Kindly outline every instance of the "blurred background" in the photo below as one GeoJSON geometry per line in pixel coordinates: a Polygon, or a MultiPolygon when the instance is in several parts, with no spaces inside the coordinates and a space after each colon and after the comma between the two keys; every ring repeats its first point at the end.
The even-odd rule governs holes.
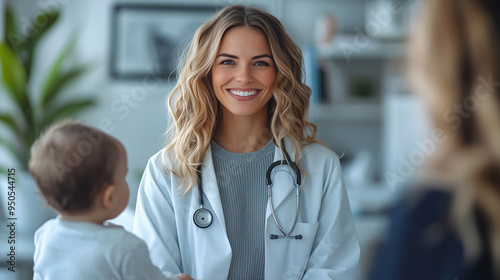
{"type": "Polygon", "coordinates": [[[119,139],[126,147],[129,158],[129,173],[127,178],[131,191],[128,210],[115,221],[130,229],[140,179],[148,159],[164,145],[164,134],[168,125],[168,113],[165,102],[176,80],[175,68],[178,58],[197,27],[222,6],[234,3],[252,4],[266,9],[281,20],[292,37],[301,47],[304,53],[306,81],[313,91],[309,119],[319,126],[319,138],[325,141],[332,150],[341,155],[345,179],[362,249],[362,267],[364,271],[369,267],[372,250],[384,230],[387,209],[435,146],[433,139],[426,137],[429,128],[418,103],[407,88],[405,73],[406,41],[419,0],[258,0],[236,1],[200,0],[123,1],[109,0],[2,0],[0,17],[2,78],[0,93],[0,165],[2,169],[0,183],[2,224],[0,228],[0,279],[32,279],[33,232],[47,219],[55,214],[45,208],[26,169],[27,151],[35,136],[47,125],[59,118],[68,116],[101,129],[119,139]],[[16,274],[8,271],[9,238],[12,234],[7,226],[7,217],[16,217],[16,274]],[[5,170],[15,168],[16,209],[14,214],[8,208],[8,180],[5,170]]]}

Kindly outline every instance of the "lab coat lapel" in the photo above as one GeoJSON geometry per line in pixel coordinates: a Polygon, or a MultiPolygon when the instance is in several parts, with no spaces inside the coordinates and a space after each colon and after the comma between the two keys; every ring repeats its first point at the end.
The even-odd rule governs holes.
{"type": "MultiPolygon", "coordinates": [[[[277,209],[289,194],[291,191],[295,189],[295,185],[287,181],[284,184],[284,181],[277,178],[273,176],[272,199],[274,208],[277,209]]],[[[288,153],[293,161],[295,161],[295,150],[292,140],[285,136],[285,146],[288,153]]],[[[280,150],[276,145],[275,152],[274,161],[278,161],[282,159],[282,156],[285,161],[285,154],[282,155],[280,150]]],[[[269,202],[268,203],[266,213],[266,221],[271,214],[271,208],[269,202]]],[[[283,166],[281,167],[275,167],[278,168],[290,168],[287,166],[283,166]]],[[[294,174],[291,168],[289,173],[294,174]]],[[[291,177],[286,178],[290,179],[291,177]]]]}
{"type": "Polygon", "coordinates": [[[202,174],[203,186],[203,190],[211,205],[215,215],[224,229],[224,232],[226,232],[225,221],[224,217],[223,210],[216,178],[215,171],[213,164],[211,148],[209,146],[206,152],[203,164],[202,174]]]}

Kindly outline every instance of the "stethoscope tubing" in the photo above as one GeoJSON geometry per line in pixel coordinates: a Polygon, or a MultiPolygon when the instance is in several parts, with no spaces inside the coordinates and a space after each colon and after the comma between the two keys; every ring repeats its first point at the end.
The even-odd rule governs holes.
{"type": "MultiPolygon", "coordinates": [[[[280,224],[277,219],[272,201],[272,190],[271,192],[272,185],[268,185],[268,198],[270,205],[272,215],[275,222],[278,228],[283,235],[283,237],[299,239],[302,239],[300,238],[296,238],[292,236],[291,235],[297,223],[299,212],[300,203],[299,198],[301,194],[300,187],[300,185],[296,187],[296,209],[295,218],[292,227],[288,233],[287,234],[280,225],[280,224]]],[[[275,239],[277,238],[272,238],[276,236],[277,235],[271,235],[271,239],[275,239]]]]}

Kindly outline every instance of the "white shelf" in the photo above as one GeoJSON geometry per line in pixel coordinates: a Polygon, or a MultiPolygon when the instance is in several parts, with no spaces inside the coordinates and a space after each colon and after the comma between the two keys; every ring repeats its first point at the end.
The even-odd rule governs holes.
{"type": "Polygon", "coordinates": [[[338,104],[314,104],[310,106],[309,116],[310,120],[315,121],[358,121],[369,122],[373,121],[375,122],[380,121],[381,117],[381,104],[365,103],[340,103],[338,104]]]}
{"type": "Polygon", "coordinates": [[[344,35],[337,39],[334,39],[331,43],[318,46],[318,54],[319,58],[330,59],[343,59],[349,62],[354,59],[389,59],[404,58],[406,54],[406,45],[403,41],[391,42],[380,42],[372,40],[368,43],[360,42],[353,36],[348,36],[344,35]]]}

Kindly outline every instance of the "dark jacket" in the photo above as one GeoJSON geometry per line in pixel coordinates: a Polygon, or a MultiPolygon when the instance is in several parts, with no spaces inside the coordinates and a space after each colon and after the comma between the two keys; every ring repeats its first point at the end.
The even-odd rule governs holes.
{"type": "Polygon", "coordinates": [[[390,223],[387,234],[382,241],[378,251],[375,255],[368,278],[370,280],[460,280],[483,280],[494,279],[491,258],[489,251],[484,218],[476,208],[474,212],[482,242],[482,255],[472,263],[464,263],[464,250],[460,239],[450,223],[450,211],[452,200],[452,194],[441,190],[429,189],[424,191],[414,191],[409,193],[396,204],[390,215],[390,223]]]}

